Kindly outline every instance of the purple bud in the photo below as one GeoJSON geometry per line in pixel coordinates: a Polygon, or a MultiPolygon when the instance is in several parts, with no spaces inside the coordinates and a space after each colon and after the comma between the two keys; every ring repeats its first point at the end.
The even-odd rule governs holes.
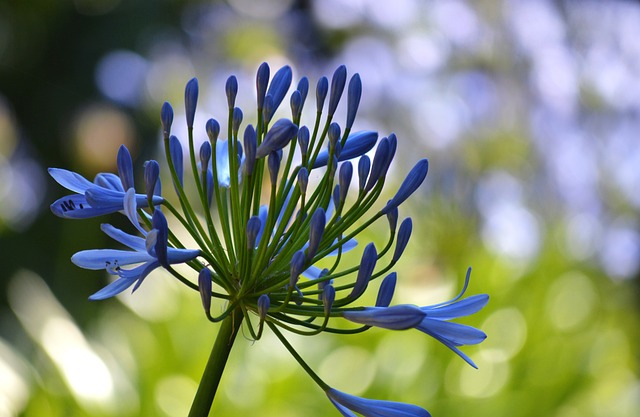
{"type": "Polygon", "coordinates": [[[196,78],[192,78],[187,84],[185,90],[185,103],[186,119],[188,128],[192,128],[193,126],[199,91],[198,85],[198,81],[196,78]]]}
{"type": "Polygon", "coordinates": [[[201,297],[203,307],[207,315],[210,315],[211,302],[212,290],[212,276],[211,271],[207,268],[205,268],[200,271],[198,278],[198,282],[199,290],[201,297]]]}
{"type": "Polygon", "coordinates": [[[256,132],[251,124],[246,127],[244,135],[244,143],[245,151],[246,155],[244,164],[247,175],[252,175],[255,164],[256,154],[257,141],[257,137],[256,132]]]}
{"type": "Polygon", "coordinates": [[[272,152],[281,149],[289,143],[296,135],[298,131],[298,127],[289,120],[287,119],[278,119],[269,130],[265,136],[264,140],[257,149],[256,154],[256,158],[260,159],[268,155],[272,152]]]}
{"type": "MultiPolygon", "coordinates": [[[[378,136],[377,132],[369,131],[362,131],[349,135],[339,155],[339,161],[349,160],[363,155],[372,149],[376,142],[377,142],[378,136]]],[[[328,150],[324,150],[319,153],[314,163],[313,168],[318,168],[326,165],[328,160],[328,150]]]]}
{"type": "Polygon", "coordinates": [[[347,71],[345,66],[341,64],[336,70],[333,75],[331,86],[331,90],[329,102],[328,113],[331,117],[334,114],[343,92],[346,82],[347,71]]]}
{"type": "Polygon", "coordinates": [[[308,185],[308,173],[307,168],[303,167],[298,171],[297,178],[298,186],[299,186],[301,194],[304,195],[306,194],[306,190],[308,185]]]}
{"type": "Polygon", "coordinates": [[[277,151],[274,151],[269,154],[267,162],[269,172],[270,176],[270,180],[273,187],[276,187],[277,179],[281,161],[277,151]]]}
{"type": "Polygon", "coordinates": [[[380,174],[380,178],[386,177],[387,172],[395,155],[397,147],[397,139],[395,134],[391,133],[388,138],[389,146],[389,150],[387,158],[383,167],[380,174]]]}
{"type": "Polygon", "coordinates": [[[358,167],[359,185],[359,191],[364,190],[367,179],[370,170],[371,164],[370,159],[366,154],[359,159],[358,167]]]}
{"type": "Polygon", "coordinates": [[[161,121],[163,129],[163,134],[165,138],[169,137],[173,120],[174,114],[173,110],[171,106],[168,102],[164,102],[164,103],[161,109],[161,121]]]}
{"type": "Polygon", "coordinates": [[[157,238],[154,247],[156,257],[161,266],[168,269],[169,265],[167,254],[168,236],[168,227],[166,218],[160,209],[156,209],[152,216],[152,228],[157,230],[157,238]]]}
{"type": "Polygon", "coordinates": [[[182,186],[183,182],[183,153],[181,144],[179,140],[176,136],[172,135],[170,138],[170,143],[169,145],[171,157],[174,167],[176,171],[179,182],[182,186]]]}
{"type": "Polygon", "coordinates": [[[340,193],[340,202],[343,203],[346,199],[347,192],[349,188],[352,178],[353,172],[353,168],[352,163],[348,161],[343,163],[340,169],[338,179],[339,177],[340,193]]]}
{"type": "Polygon", "coordinates": [[[290,87],[292,79],[292,71],[290,66],[285,65],[275,73],[267,91],[267,95],[271,95],[273,100],[272,107],[268,118],[270,119],[280,105],[290,87]]]}
{"type": "Polygon", "coordinates": [[[307,77],[306,76],[301,78],[298,84],[297,89],[300,93],[301,97],[301,111],[306,99],[308,94],[309,88],[309,81],[307,77]]]}
{"type": "Polygon", "coordinates": [[[160,188],[159,175],[159,171],[160,171],[158,162],[154,160],[149,160],[145,165],[144,175],[145,181],[145,187],[148,201],[151,200],[154,195],[161,195],[160,188]]]}
{"type": "Polygon", "coordinates": [[[306,257],[308,261],[311,261],[315,255],[319,247],[322,238],[326,223],[326,217],[325,212],[323,208],[319,207],[314,212],[310,221],[309,239],[309,243],[307,248],[306,257]]]}
{"type": "Polygon", "coordinates": [[[303,159],[306,157],[308,150],[309,143],[310,133],[307,127],[305,126],[301,126],[298,132],[298,142],[303,159]]]}
{"type": "Polygon", "coordinates": [[[367,287],[368,283],[375,268],[377,260],[377,252],[373,243],[369,243],[365,248],[360,264],[355,284],[348,298],[353,299],[357,299],[363,294],[367,287]]]}
{"type": "Polygon", "coordinates": [[[241,109],[237,107],[233,108],[232,127],[233,136],[236,137],[238,133],[240,125],[242,122],[243,118],[243,114],[241,109]]]}
{"type": "Polygon", "coordinates": [[[263,320],[266,318],[268,311],[270,307],[270,299],[268,295],[266,294],[262,294],[258,299],[257,304],[257,308],[260,319],[263,320]]]}
{"type": "Polygon", "coordinates": [[[338,184],[336,184],[333,190],[332,197],[334,206],[337,207],[339,207],[340,203],[340,193],[341,195],[340,189],[340,185],[338,184]]]}
{"type": "Polygon", "coordinates": [[[212,150],[210,142],[204,141],[206,142],[203,142],[200,148],[199,154],[201,163],[201,168],[203,171],[206,170],[209,164],[210,158],[211,158],[212,150]]]}
{"type": "Polygon", "coordinates": [[[398,217],[398,209],[396,208],[392,210],[391,210],[387,213],[387,217],[389,224],[391,235],[394,235],[396,230],[397,223],[398,217]]]}
{"type": "Polygon", "coordinates": [[[227,98],[228,106],[229,109],[233,109],[235,105],[236,98],[238,90],[238,85],[237,78],[232,75],[226,80],[225,90],[227,98]]]}
{"type": "Polygon", "coordinates": [[[328,92],[328,79],[323,76],[318,80],[316,92],[317,110],[319,112],[321,112],[328,92]]]}
{"type": "Polygon", "coordinates": [[[334,302],[336,293],[335,289],[330,283],[324,286],[322,294],[322,298],[324,309],[325,316],[329,316],[332,307],[334,302]]]}
{"type": "Polygon", "coordinates": [[[212,118],[207,121],[206,126],[206,132],[211,142],[215,143],[217,141],[220,131],[220,127],[219,123],[214,119],[212,118]]]}
{"type": "Polygon", "coordinates": [[[396,194],[387,205],[381,210],[382,214],[386,214],[390,210],[404,202],[422,183],[426,177],[428,170],[428,159],[421,159],[409,173],[401,185],[396,194]]]}
{"type": "Polygon", "coordinates": [[[266,93],[270,75],[270,68],[266,62],[261,64],[257,72],[256,80],[257,100],[258,109],[262,109],[264,104],[264,100],[266,93]]]}
{"type": "Polygon", "coordinates": [[[264,100],[263,111],[263,113],[264,125],[268,125],[271,121],[273,114],[275,113],[273,109],[274,104],[273,97],[269,94],[267,94],[264,100]]]}
{"type": "Polygon", "coordinates": [[[355,73],[352,77],[350,81],[348,89],[347,104],[347,116],[345,130],[350,130],[354,122],[355,118],[359,105],[361,97],[362,89],[362,85],[359,74],[355,73]]]}
{"type": "Polygon", "coordinates": [[[396,245],[392,260],[392,264],[398,261],[402,255],[409,241],[412,231],[412,221],[410,217],[404,219],[400,226],[398,233],[396,245]]]}
{"type": "Polygon", "coordinates": [[[330,124],[328,131],[329,143],[331,148],[335,148],[335,147],[338,142],[340,138],[341,131],[340,126],[336,123],[335,122],[330,124]]]}
{"type": "Polygon", "coordinates": [[[397,275],[394,271],[384,278],[380,286],[377,298],[375,305],[377,307],[387,307],[389,306],[394,294],[397,279],[397,275]]]}
{"type": "Polygon", "coordinates": [[[123,187],[125,191],[130,188],[134,188],[133,165],[131,156],[125,145],[121,145],[118,151],[117,156],[117,166],[120,179],[123,187]]]}
{"type": "Polygon", "coordinates": [[[247,222],[246,230],[247,244],[247,250],[253,250],[256,246],[256,241],[258,234],[260,231],[262,226],[262,222],[258,216],[252,216],[247,222]]]}
{"type": "Polygon", "coordinates": [[[369,179],[365,187],[365,191],[371,190],[379,179],[382,171],[387,160],[389,152],[389,143],[387,138],[383,138],[379,143],[376,151],[372,165],[370,174],[369,179]]]}
{"type": "Polygon", "coordinates": [[[293,254],[290,264],[290,280],[289,284],[291,287],[295,286],[298,280],[300,275],[304,270],[306,260],[304,251],[300,250],[293,254]]]}
{"type": "Polygon", "coordinates": [[[299,118],[301,114],[301,110],[302,100],[300,92],[296,89],[292,94],[290,100],[290,105],[292,113],[292,117],[294,120],[299,118]]]}

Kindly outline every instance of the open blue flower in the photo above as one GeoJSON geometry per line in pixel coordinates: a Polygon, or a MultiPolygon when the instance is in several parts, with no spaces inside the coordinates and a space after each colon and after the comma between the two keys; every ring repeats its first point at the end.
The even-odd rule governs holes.
{"type": "MultiPolygon", "coordinates": [[[[74,172],[58,168],[49,168],[48,172],[59,184],[73,192],[78,193],[63,197],[55,201],[50,207],[53,213],[61,218],[78,219],[90,218],[123,210],[123,203],[126,189],[133,187],[133,170],[131,158],[127,149],[122,145],[118,153],[118,170],[120,175],[109,173],[98,173],[92,182],[74,172]]],[[[148,207],[146,194],[135,194],[138,207],[148,207]]],[[[163,198],[158,195],[154,195],[151,200],[154,205],[163,203],[163,198]]]]}
{"type": "Polygon", "coordinates": [[[345,311],[341,314],[346,319],[359,324],[393,330],[403,330],[414,328],[423,332],[435,338],[457,354],[473,367],[477,368],[474,362],[457,347],[461,346],[477,344],[483,341],[486,337],[485,333],[473,327],[447,321],[473,314],[482,309],[488,302],[489,298],[488,294],[480,294],[459,300],[466,289],[469,275],[467,275],[467,280],[461,293],[453,299],[446,302],[430,306],[420,307],[412,305],[400,305],[388,307],[366,307],[359,310],[345,311]]]}
{"type": "Polygon", "coordinates": [[[329,399],[344,417],[356,417],[355,411],[366,417],[430,417],[430,413],[424,409],[416,405],[397,402],[368,399],[350,395],[331,388],[325,392],[329,399]]]}
{"type": "Polygon", "coordinates": [[[73,263],[82,268],[96,270],[105,269],[108,273],[119,276],[115,281],[89,297],[93,300],[99,300],[115,296],[135,283],[134,292],[151,271],[164,264],[168,265],[187,262],[199,256],[200,250],[168,248],[167,237],[168,232],[166,219],[159,209],[155,210],[152,219],[152,231],[146,232],[138,223],[136,215],[136,199],[132,188],[126,195],[125,212],[135,226],[145,237],[131,235],[108,224],[102,224],[101,229],[110,237],[133,250],[98,249],[81,251],[73,255],[71,259],[73,263]],[[122,267],[137,265],[129,270],[122,267]]]}

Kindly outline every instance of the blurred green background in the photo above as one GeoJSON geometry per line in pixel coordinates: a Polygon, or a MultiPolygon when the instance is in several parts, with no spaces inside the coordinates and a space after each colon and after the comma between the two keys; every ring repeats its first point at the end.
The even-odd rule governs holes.
{"type": "MultiPolygon", "coordinates": [[[[231,0],[227,1],[145,0],[3,1],[0,9],[0,416],[185,416],[217,330],[203,316],[198,295],[181,288],[166,274],[157,270],[132,298],[129,294],[103,302],[88,302],[87,297],[107,283],[108,276],[74,267],[68,258],[79,250],[113,245],[98,229],[102,221],[122,222],[121,216],[81,221],[62,220],[52,215],[47,206],[66,192],[47,176],[46,167],[66,167],[91,178],[99,171],[114,171],[117,147],[124,142],[132,151],[137,168],[148,158],[159,158],[159,108],[166,99],[176,108],[175,132],[185,132],[181,106],[185,82],[197,75],[202,95],[196,123],[225,115],[224,81],[230,73],[239,76],[239,103],[251,121],[256,69],[265,60],[274,70],[285,63],[294,67],[294,81],[307,74],[312,84],[344,62],[350,73],[360,72],[365,90],[355,128],[397,133],[400,144],[387,189],[391,193],[412,165],[423,155],[431,159],[427,182],[400,211],[414,220],[414,235],[398,269],[400,285],[393,302],[426,305],[449,299],[460,288],[467,266],[474,267],[469,293],[490,293],[490,306],[464,322],[482,328],[489,336],[481,346],[464,348],[480,367],[475,371],[437,342],[420,333],[373,330],[358,336],[291,337],[291,342],[329,384],[351,394],[420,404],[437,416],[477,416],[628,417],[640,415],[639,345],[640,191],[640,4],[629,1],[503,1],[231,0]]],[[[239,337],[213,409],[213,415],[326,416],[339,414],[275,338],[268,336],[256,343],[239,337]]],[[[383,223],[369,231],[372,241],[387,234],[383,223]]]]}

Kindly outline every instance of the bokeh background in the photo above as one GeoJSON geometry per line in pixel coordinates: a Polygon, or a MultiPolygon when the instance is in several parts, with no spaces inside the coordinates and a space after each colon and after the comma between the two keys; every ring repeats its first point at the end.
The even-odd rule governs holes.
{"type": "MultiPolygon", "coordinates": [[[[256,69],[265,60],[275,69],[289,63],[294,69],[294,83],[305,74],[313,83],[342,64],[361,75],[365,91],[355,128],[397,133],[400,146],[387,188],[390,194],[419,156],[429,156],[431,169],[425,184],[400,213],[414,218],[414,236],[398,269],[400,284],[394,302],[426,305],[448,299],[460,289],[467,266],[474,267],[469,293],[489,292],[492,302],[481,312],[463,322],[481,327],[490,336],[481,346],[464,348],[480,367],[475,371],[437,342],[420,333],[373,330],[353,338],[330,335],[290,339],[308,361],[332,386],[352,394],[421,404],[437,416],[477,416],[628,417],[640,415],[639,347],[640,191],[640,4],[630,1],[466,0],[266,0],[258,1],[116,0],[0,1],[0,416],[185,416],[217,330],[202,315],[199,297],[157,270],[135,294],[97,303],[86,298],[109,281],[103,273],[77,269],[68,259],[76,251],[113,245],[98,229],[103,219],[71,221],[53,217],[47,206],[66,192],[45,173],[48,166],[70,168],[90,178],[99,171],[114,171],[117,147],[124,142],[132,151],[135,165],[160,156],[159,106],[168,99],[177,111],[174,131],[183,131],[183,86],[193,75],[200,79],[201,99],[196,121],[202,125],[210,116],[225,120],[224,81],[231,72],[240,80],[239,101],[250,121],[256,69]]],[[[326,416],[339,414],[278,341],[268,336],[256,343],[239,337],[213,409],[214,415],[326,416]]],[[[374,242],[387,232],[382,223],[369,232],[374,242]]],[[[106,220],[122,222],[118,214],[106,220]]]]}

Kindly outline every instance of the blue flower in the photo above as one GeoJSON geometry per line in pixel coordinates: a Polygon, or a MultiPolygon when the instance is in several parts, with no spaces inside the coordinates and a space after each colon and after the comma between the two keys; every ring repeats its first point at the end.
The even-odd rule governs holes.
{"type": "Polygon", "coordinates": [[[362,309],[342,312],[342,316],[348,320],[360,324],[394,330],[403,330],[414,328],[431,336],[445,345],[457,354],[473,367],[478,368],[468,356],[458,349],[459,346],[477,344],[482,342],[486,337],[485,333],[473,327],[451,322],[450,320],[474,314],[483,308],[488,302],[489,298],[488,294],[480,294],[459,300],[466,289],[469,275],[461,293],[453,299],[446,302],[430,306],[420,307],[412,305],[399,305],[388,307],[366,307],[362,309]]]}
{"type": "MultiPolygon", "coordinates": [[[[126,189],[122,181],[122,177],[127,182],[132,181],[132,163],[126,147],[121,146],[118,157],[118,164],[120,176],[110,173],[98,173],[93,183],[74,172],[58,168],[49,168],[48,172],[58,183],[76,194],[69,195],[56,200],[50,207],[53,213],[59,217],[71,219],[84,219],[112,213],[123,210],[123,202],[126,189]]],[[[138,207],[148,207],[148,202],[146,194],[135,194],[138,207]]],[[[160,204],[164,201],[161,196],[154,195],[151,202],[155,205],[160,204]]]]}
{"type": "Polygon", "coordinates": [[[167,222],[160,210],[156,209],[153,214],[151,231],[147,232],[141,227],[137,220],[135,202],[133,188],[127,194],[126,213],[134,225],[143,234],[144,238],[129,234],[108,224],[101,224],[102,231],[115,240],[133,250],[99,249],[81,251],[73,255],[71,259],[73,263],[82,268],[94,270],[105,269],[108,273],[119,276],[115,281],[89,297],[92,300],[99,300],[115,296],[135,283],[134,291],[138,288],[149,273],[160,266],[165,262],[165,255],[167,264],[174,264],[187,262],[200,255],[200,250],[182,249],[167,247],[167,222]],[[122,267],[141,264],[130,269],[126,269],[122,267]]]}
{"type": "Polygon", "coordinates": [[[397,402],[368,399],[350,395],[331,388],[325,392],[329,399],[340,412],[346,417],[356,417],[354,411],[366,417],[430,417],[430,413],[424,409],[416,405],[397,402]]]}

